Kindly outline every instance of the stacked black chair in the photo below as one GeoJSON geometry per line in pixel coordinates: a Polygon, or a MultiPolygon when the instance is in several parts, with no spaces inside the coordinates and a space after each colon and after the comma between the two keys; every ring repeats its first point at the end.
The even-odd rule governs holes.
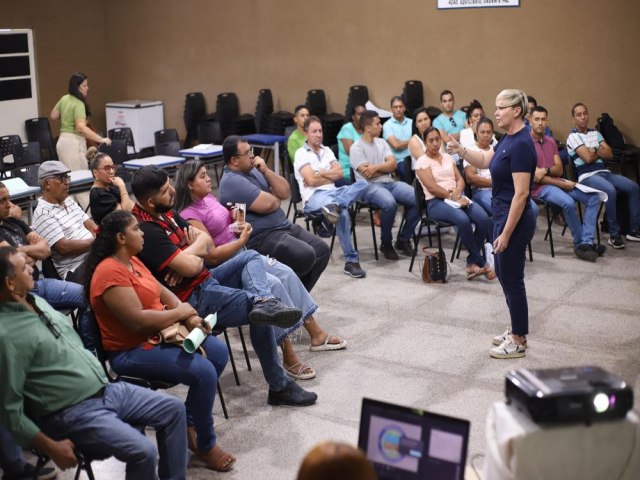
{"type": "Polygon", "coordinates": [[[7,177],[6,173],[13,169],[15,160],[13,157],[15,148],[22,147],[22,141],[19,135],[8,135],[0,137],[0,179],[7,177]],[[13,162],[7,162],[8,156],[12,156],[13,162]]]}
{"type": "Polygon", "coordinates": [[[14,161],[13,169],[11,171],[11,176],[23,178],[27,184],[33,184],[35,178],[37,178],[37,171],[42,160],[41,153],[40,142],[34,141],[19,145],[14,145],[13,151],[14,161]]]}
{"type": "Polygon", "coordinates": [[[170,142],[179,142],[179,138],[178,133],[176,129],[165,129],[154,132],[154,142],[156,145],[161,143],[170,142]]]}
{"type": "Polygon", "coordinates": [[[323,144],[330,145],[337,143],[337,136],[344,122],[344,117],[336,113],[327,113],[326,99],[324,90],[320,89],[308,90],[306,105],[309,110],[310,115],[314,115],[320,118],[323,129],[323,144]]]}
{"type": "Polygon", "coordinates": [[[418,109],[424,107],[424,94],[422,81],[417,80],[410,80],[405,82],[402,96],[406,109],[406,114],[409,118],[413,117],[413,113],[418,109]]]}
{"type": "Polygon", "coordinates": [[[257,133],[276,135],[284,135],[287,127],[293,125],[293,114],[290,112],[282,111],[274,112],[273,99],[271,90],[267,89],[261,89],[259,93],[256,109],[255,119],[256,129],[257,133]]]}
{"type": "Polygon", "coordinates": [[[49,123],[48,118],[44,117],[26,119],[25,124],[26,133],[28,142],[39,142],[41,153],[41,157],[45,160],[58,160],[54,142],[49,123]]]}
{"type": "Polygon", "coordinates": [[[211,119],[211,116],[207,115],[204,95],[200,92],[194,92],[186,94],[183,117],[185,125],[186,135],[184,146],[185,148],[189,148],[194,145],[196,139],[198,138],[197,129],[198,124],[206,120],[211,119]]]}
{"type": "Polygon", "coordinates": [[[223,139],[232,134],[241,135],[246,135],[256,133],[255,122],[254,116],[249,114],[240,114],[239,102],[236,94],[232,92],[221,93],[217,97],[215,119],[220,125],[220,128],[223,139]]]}
{"type": "Polygon", "coordinates": [[[220,123],[215,121],[208,120],[200,123],[197,127],[197,138],[201,144],[213,144],[222,145],[223,140],[220,123]]]}
{"type": "Polygon", "coordinates": [[[365,106],[369,99],[369,95],[367,87],[363,85],[355,85],[350,87],[347,99],[345,114],[345,122],[351,121],[351,114],[356,106],[360,105],[365,106]]]}
{"type": "Polygon", "coordinates": [[[112,140],[122,140],[126,142],[127,149],[128,155],[128,159],[133,159],[138,158],[138,154],[136,148],[132,130],[128,127],[119,127],[108,131],[108,137],[112,140]],[[129,148],[131,149],[131,153],[129,153],[129,148]]]}

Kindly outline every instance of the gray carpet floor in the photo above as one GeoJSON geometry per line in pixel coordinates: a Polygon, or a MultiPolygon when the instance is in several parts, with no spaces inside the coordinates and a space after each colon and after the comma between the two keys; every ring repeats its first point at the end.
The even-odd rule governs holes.
{"type": "MultiPolygon", "coordinates": [[[[556,256],[552,259],[548,243],[543,240],[546,220],[541,212],[533,245],[534,261],[525,265],[530,314],[529,351],[524,359],[496,360],[488,356],[492,336],[502,332],[510,324],[500,283],[482,278],[467,282],[464,272],[464,254],[451,265],[452,276],[448,284],[428,285],[421,281],[419,264],[409,273],[409,259],[403,256],[399,261],[375,260],[367,213],[358,216],[357,229],[361,265],[367,272],[367,279],[354,279],[342,274],[342,252],[337,241],[329,265],[312,293],[320,307],[316,318],[324,328],[349,340],[346,351],[310,353],[306,331],[294,339],[299,356],[317,370],[317,377],[300,384],[320,395],[316,405],[299,409],[267,406],[267,389],[255,354],[251,351],[252,372],[247,371],[238,337],[231,339],[242,385],[235,386],[230,364],[220,380],[231,419],[225,420],[217,400],[214,408],[215,426],[220,446],[239,457],[232,473],[212,473],[192,457],[189,463],[188,478],[263,479],[294,479],[303,454],[319,441],[331,438],[356,444],[362,397],[369,397],[468,419],[472,422],[468,457],[481,468],[485,443],[485,418],[491,403],[504,401],[504,376],[510,369],[552,367],[589,364],[603,366],[636,386],[640,373],[640,321],[640,243],[627,242],[627,249],[614,251],[611,247],[595,264],[577,260],[572,251],[570,234],[560,235],[562,228],[554,225],[556,256]]],[[[93,464],[98,479],[124,478],[124,466],[113,459],[93,464]]],[[[443,235],[446,254],[450,255],[455,235],[443,235]]],[[[185,398],[187,387],[179,386],[168,393],[185,398]]],[[[60,478],[73,478],[71,472],[64,472],[60,478]]]]}

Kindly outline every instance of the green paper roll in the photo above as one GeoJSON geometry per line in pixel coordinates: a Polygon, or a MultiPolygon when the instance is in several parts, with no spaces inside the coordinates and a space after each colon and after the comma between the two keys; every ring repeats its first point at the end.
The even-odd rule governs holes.
{"type": "Polygon", "coordinates": [[[205,335],[200,328],[194,328],[185,339],[183,343],[183,348],[186,352],[190,353],[194,353],[199,347],[203,341],[205,337],[205,335]]]}

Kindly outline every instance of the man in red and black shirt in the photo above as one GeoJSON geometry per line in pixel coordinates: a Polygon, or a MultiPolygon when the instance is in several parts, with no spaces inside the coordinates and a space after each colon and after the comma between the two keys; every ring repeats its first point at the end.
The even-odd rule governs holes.
{"type": "Polygon", "coordinates": [[[295,405],[300,406],[313,404],[317,398],[317,394],[305,391],[287,377],[279,360],[273,325],[285,328],[295,324],[301,317],[302,313],[299,309],[286,306],[271,293],[261,257],[257,252],[250,250],[241,253],[212,270],[207,269],[203,262],[213,242],[208,234],[192,227],[173,210],[175,191],[165,171],[152,167],[145,167],[135,172],[132,182],[132,189],[137,201],[132,213],[136,216],[145,235],[144,247],[138,256],[160,282],[167,286],[183,301],[190,303],[203,318],[217,311],[217,324],[223,327],[241,326],[249,323],[252,343],[260,362],[269,387],[268,402],[273,405],[295,405]]]}

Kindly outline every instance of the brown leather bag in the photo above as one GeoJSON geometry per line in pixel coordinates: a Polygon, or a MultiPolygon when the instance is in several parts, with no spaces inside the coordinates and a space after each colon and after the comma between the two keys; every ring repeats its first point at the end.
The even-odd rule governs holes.
{"type": "Polygon", "coordinates": [[[424,246],[423,250],[425,257],[422,269],[422,278],[425,283],[433,283],[437,282],[446,283],[447,277],[447,264],[446,257],[443,250],[433,251],[424,246]]]}
{"type": "MultiPolygon", "coordinates": [[[[163,329],[155,335],[148,338],[148,342],[154,344],[167,343],[176,345],[182,349],[185,338],[190,334],[187,328],[182,322],[176,322],[171,325],[163,329]]],[[[206,353],[201,345],[198,350],[206,359],[206,353]]]]}

